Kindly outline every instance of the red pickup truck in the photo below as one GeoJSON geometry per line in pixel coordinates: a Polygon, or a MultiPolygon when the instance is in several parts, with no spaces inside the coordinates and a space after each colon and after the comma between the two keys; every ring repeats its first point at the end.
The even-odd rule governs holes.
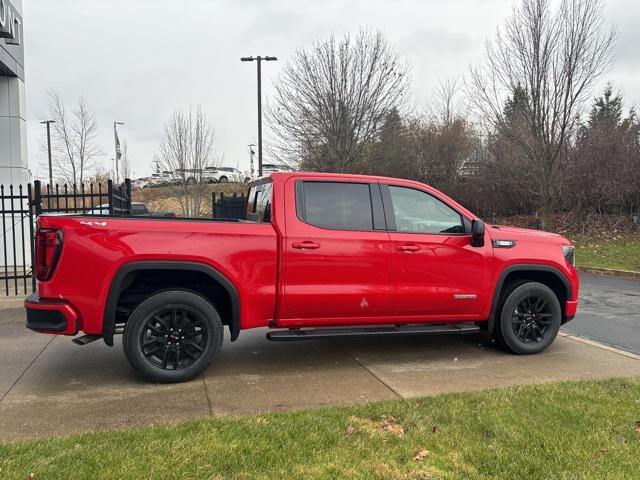
{"type": "Polygon", "coordinates": [[[276,173],[250,184],[245,220],[134,218],[102,216],[43,215],[38,218],[35,271],[38,281],[37,292],[26,299],[27,327],[39,332],[69,335],[84,334],[73,341],[81,345],[100,338],[112,347],[115,334],[123,334],[124,352],[134,368],[147,379],[160,382],[179,382],[193,377],[209,366],[221,347],[225,325],[233,342],[244,329],[267,327],[269,340],[310,339],[351,335],[469,333],[486,329],[507,349],[518,354],[539,353],[552,343],[561,325],[576,314],[579,283],[574,265],[574,249],[567,239],[552,233],[485,224],[477,216],[432,187],[412,181],[368,176],[300,173],[276,173]]]}

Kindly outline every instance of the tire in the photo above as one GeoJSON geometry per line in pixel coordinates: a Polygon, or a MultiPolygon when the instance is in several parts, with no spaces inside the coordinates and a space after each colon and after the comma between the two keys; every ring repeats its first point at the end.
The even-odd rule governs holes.
{"type": "Polygon", "coordinates": [[[132,367],[145,379],[160,383],[175,383],[190,380],[208,368],[220,350],[223,339],[223,327],[219,314],[210,302],[198,294],[182,290],[170,290],[157,293],[145,300],[136,307],[125,326],[123,341],[124,352],[132,367]]]}
{"type": "Polygon", "coordinates": [[[222,176],[221,178],[220,176],[219,183],[228,183],[228,178],[226,176],[222,176]]]}
{"type": "Polygon", "coordinates": [[[562,317],[562,312],[559,300],[551,289],[545,285],[537,282],[526,282],[512,289],[505,298],[500,311],[499,323],[497,322],[499,340],[503,347],[515,354],[535,354],[543,351],[551,345],[555,339],[560,328],[562,317]]]}

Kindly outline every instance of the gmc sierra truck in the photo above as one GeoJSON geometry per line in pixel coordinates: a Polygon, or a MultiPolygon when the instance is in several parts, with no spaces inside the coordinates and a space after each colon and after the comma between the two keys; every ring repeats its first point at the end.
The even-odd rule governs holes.
{"type": "Polygon", "coordinates": [[[125,355],[138,373],[153,382],[180,382],[194,377],[210,365],[221,348],[225,325],[233,342],[244,329],[268,327],[268,340],[291,340],[356,335],[472,333],[484,328],[506,349],[519,355],[542,352],[553,342],[561,325],[576,314],[579,283],[574,264],[574,248],[563,236],[539,231],[485,224],[477,216],[433,187],[411,181],[381,177],[297,172],[272,174],[249,185],[245,219],[233,221],[205,219],[172,219],[63,214],[40,216],[37,221],[35,270],[38,291],[26,299],[27,327],[39,332],[74,336],[83,332],[74,342],[81,345],[101,338],[110,347],[121,333],[125,355]]]}

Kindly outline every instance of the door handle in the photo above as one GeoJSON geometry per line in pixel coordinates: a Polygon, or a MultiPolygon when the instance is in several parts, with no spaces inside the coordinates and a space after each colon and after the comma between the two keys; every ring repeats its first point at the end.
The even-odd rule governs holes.
{"type": "Polygon", "coordinates": [[[421,247],[414,245],[401,245],[397,247],[397,250],[403,252],[415,252],[421,249],[419,248],[421,247]]]}
{"type": "Polygon", "coordinates": [[[292,247],[296,249],[318,249],[320,246],[320,244],[315,242],[309,241],[305,241],[301,242],[297,242],[292,244],[292,247]]]}

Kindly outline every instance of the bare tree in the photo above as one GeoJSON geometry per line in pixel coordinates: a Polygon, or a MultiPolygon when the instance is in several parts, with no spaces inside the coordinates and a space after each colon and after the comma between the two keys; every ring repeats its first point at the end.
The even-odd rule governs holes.
{"type": "Polygon", "coordinates": [[[165,124],[163,137],[157,154],[157,158],[163,170],[171,172],[173,177],[172,182],[176,194],[180,201],[183,215],[190,217],[199,217],[205,187],[205,183],[201,181],[203,169],[208,166],[213,166],[216,162],[214,155],[214,130],[200,106],[194,113],[190,108],[188,112],[179,109],[175,111],[165,124]]]}
{"type": "Polygon", "coordinates": [[[458,78],[448,78],[443,81],[439,81],[438,86],[434,89],[430,115],[436,119],[440,124],[445,126],[450,125],[457,119],[461,119],[465,118],[462,109],[462,101],[461,97],[463,84],[458,78]]]}
{"type": "Polygon", "coordinates": [[[399,59],[382,33],[361,31],[353,38],[348,34],[339,40],[332,35],[327,40],[313,44],[311,48],[298,50],[284,69],[275,85],[275,99],[267,110],[267,119],[275,136],[274,155],[287,163],[301,163],[303,167],[318,170],[344,172],[358,170],[357,162],[362,159],[363,149],[374,138],[381,127],[387,114],[394,108],[401,107],[407,96],[409,83],[407,64],[399,59]]]}
{"type": "MultiPolygon", "coordinates": [[[[97,135],[97,125],[95,118],[89,110],[84,100],[80,98],[74,108],[69,111],[59,95],[54,91],[49,91],[49,118],[56,121],[52,125],[52,153],[56,176],[62,178],[65,183],[73,185],[80,185],[87,179],[94,167],[96,157],[103,155],[103,151],[99,148],[96,141],[97,135]]],[[[46,145],[42,145],[45,150],[46,145]]]]}
{"type": "Polygon", "coordinates": [[[131,164],[131,160],[128,154],[128,145],[126,140],[122,140],[122,150],[121,148],[122,155],[120,161],[120,168],[122,172],[122,178],[126,179],[130,179],[132,174],[131,164]]]}
{"type": "Polygon", "coordinates": [[[561,0],[557,10],[552,11],[551,0],[521,0],[494,39],[486,42],[486,64],[472,69],[468,84],[471,100],[484,119],[495,129],[495,133],[509,140],[531,164],[537,180],[536,197],[547,224],[553,204],[564,151],[577,126],[577,120],[596,80],[611,67],[616,34],[612,29],[603,33],[603,0],[561,0]],[[504,108],[507,99],[521,88],[526,99],[515,112],[504,108]]]}

